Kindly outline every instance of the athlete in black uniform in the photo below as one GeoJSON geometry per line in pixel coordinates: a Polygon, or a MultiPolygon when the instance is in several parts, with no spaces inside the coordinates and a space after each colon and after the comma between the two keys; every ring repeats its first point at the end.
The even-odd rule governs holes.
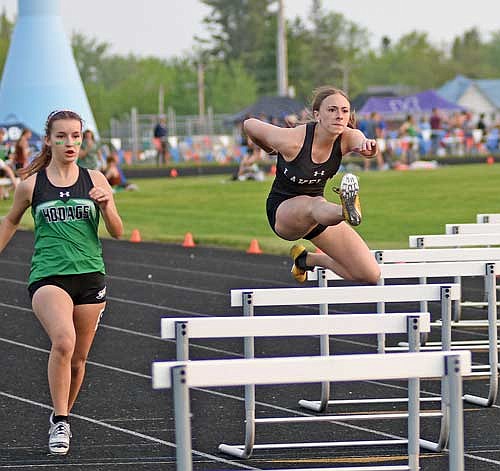
{"type": "Polygon", "coordinates": [[[65,455],[69,449],[71,433],[68,416],[79,392],[84,376],[86,359],[94,338],[98,323],[106,304],[106,289],[104,277],[104,264],[98,234],[99,216],[101,215],[111,236],[119,238],[123,231],[122,222],[115,205],[111,188],[103,174],[98,171],[80,168],[76,163],[82,140],[82,121],[78,114],[68,110],[52,112],[47,119],[43,149],[31,164],[20,172],[24,180],[17,186],[12,207],[0,224],[0,253],[15,233],[25,211],[31,206],[35,229],[35,245],[28,287],[34,312],[51,341],[51,349],[48,364],[48,380],[53,406],[49,421],[49,451],[53,454],[65,455]]]}
{"type": "Polygon", "coordinates": [[[361,212],[358,194],[359,187],[356,177],[350,174],[344,175],[339,189],[341,205],[328,202],[323,195],[326,181],[335,175],[341,164],[342,156],[350,152],[356,152],[368,158],[376,156],[376,141],[365,137],[362,132],[351,127],[352,119],[349,100],[343,91],[328,86],[317,89],[312,105],[314,121],[294,128],[280,128],[253,118],[244,121],[244,130],[253,141],[267,152],[278,152],[276,176],[267,200],[267,213],[270,226],[277,235],[286,240],[308,239],[324,253],[308,253],[302,245],[294,245],[291,250],[293,260],[292,275],[300,282],[305,281],[307,270],[315,266],[329,268],[345,279],[376,283],[380,276],[379,266],[363,240],[351,227],[361,223],[361,212]]]}

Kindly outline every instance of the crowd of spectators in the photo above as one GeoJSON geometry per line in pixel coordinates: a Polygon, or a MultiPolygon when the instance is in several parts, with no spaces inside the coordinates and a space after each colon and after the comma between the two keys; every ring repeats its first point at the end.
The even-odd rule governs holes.
{"type": "MultiPolygon", "coordinates": [[[[22,130],[18,139],[9,139],[6,128],[0,128],[0,200],[9,198],[11,191],[15,189],[20,180],[17,174],[18,170],[25,168],[38,153],[38,149],[30,141],[32,134],[31,130],[27,128],[22,130]]],[[[115,149],[107,145],[101,146],[96,140],[93,132],[88,129],[84,131],[78,161],[78,165],[84,168],[100,170],[104,174],[115,191],[126,190],[138,190],[137,185],[128,181],[121,167],[120,153],[115,149]]]]}
{"type": "Polygon", "coordinates": [[[375,128],[375,134],[384,158],[385,165],[394,166],[398,164],[409,165],[423,157],[463,156],[468,155],[484,155],[500,151],[499,144],[500,121],[487,125],[484,113],[475,118],[471,113],[465,111],[448,114],[442,112],[438,109],[433,109],[431,115],[407,115],[403,121],[386,121],[377,113],[372,113],[368,116],[359,116],[358,127],[364,132],[370,132],[370,128],[375,128]]]}

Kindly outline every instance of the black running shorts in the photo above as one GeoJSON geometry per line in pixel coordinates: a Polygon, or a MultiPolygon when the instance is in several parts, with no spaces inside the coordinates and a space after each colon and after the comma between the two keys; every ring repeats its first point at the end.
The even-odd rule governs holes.
{"type": "Polygon", "coordinates": [[[34,294],[40,287],[48,285],[54,285],[66,291],[73,301],[74,305],[93,304],[99,304],[106,301],[106,294],[105,275],[99,272],[71,275],[62,275],[50,276],[31,283],[28,287],[30,298],[33,298],[34,294]]]}

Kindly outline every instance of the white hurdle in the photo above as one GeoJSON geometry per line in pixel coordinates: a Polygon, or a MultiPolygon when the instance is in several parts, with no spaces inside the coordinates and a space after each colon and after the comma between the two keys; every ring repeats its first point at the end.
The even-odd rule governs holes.
{"type": "Polygon", "coordinates": [[[496,213],[491,213],[489,214],[477,214],[476,217],[476,222],[479,223],[484,223],[488,224],[491,223],[500,223],[500,214],[496,213]]]}
{"type": "MultiPolygon", "coordinates": [[[[461,343],[457,347],[461,349],[478,350],[483,349],[487,345],[489,356],[488,365],[478,365],[473,367],[477,372],[472,374],[473,377],[486,374],[489,378],[489,385],[487,397],[482,397],[468,394],[464,398],[469,402],[489,408],[496,400],[498,389],[498,353],[497,320],[496,266],[495,262],[473,261],[458,261],[454,262],[433,262],[380,264],[381,278],[379,283],[383,285],[385,279],[404,278],[415,278],[424,279],[439,277],[459,277],[482,276],[484,280],[485,291],[487,296],[488,315],[486,324],[482,321],[452,321],[449,327],[462,326],[469,327],[488,326],[488,341],[461,343]]],[[[329,280],[341,280],[342,278],[330,270],[318,267],[313,271],[307,271],[308,280],[318,281],[320,286],[327,286],[329,280]]],[[[422,349],[432,349],[442,345],[439,343],[427,343],[422,349]]],[[[379,350],[383,351],[385,347],[382,334],[379,338],[379,350]]],[[[377,307],[380,313],[385,312],[385,303],[379,303],[377,307]]],[[[431,326],[437,326],[442,327],[442,321],[431,322],[431,326]]],[[[452,341],[450,349],[455,348],[452,341]]],[[[427,300],[424,307],[427,308],[427,300]]]]}
{"type": "Polygon", "coordinates": [[[448,234],[495,234],[500,233],[500,223],[483,224],[483,223],[466,223],[462,224],[445,224],[445,233],[448,234]]]}
{"type": "Polygon", "coordinates": [[[409,244],[410,248],[425,248],[448,247],[462,247],[481,246],[485,247],[490,246],[496,246],[500,245],[500,233],[493,233],[489,234],[452,234],[438,235],[413,235],[409,236],[409,244]]]}
{"type": "MultiPolygon", "coordinates": [[[[386,315],[372,314],[347,314],[331,316],[317,315],[296,315],[229,317],[197,318],[162,318],[161,323],[161,338],[166,339],[176,339],[176,360],[181,361],[189,360],[189,339],[200,338],[280,337],[318,335],[355,335],[407,333],[410,351],[418,351],[420,332],[430,332],[430,313],[395,313],[386,315]]],[[[408,414],[351,414],[347,416],[325,416],[309,418],[298,417],[255,419],[255,395],[253,389],[245,398],[246,421],[245,426],[245,443],[241,445],[219,445],[219,451],[241,458],[248,459],[255,448],[264,446],[255,444],[256,438],[256,424],[268,424],[288,422],[316,422],[352,420],[371,420],[392,419],[406,417],[408,414]]],[[[401,443],[393,440],[366,441],[362,444],[383,445],[401,443]]],[[[424,412],[421,417],[442,417],[442,413],[424,412]]],[[[322,443],[322,446],[337,446],[336,442],[322,443]]],[[[308,406],[307,401],[299,401],[300,406],[308,406]]],[[[336,402],[353,404],[353,400],[336,402]]],[[[373,403],[375,400],[356,401],[359,402],[373,403]]],[[[395,400],[376,400],[379,402],[390,402],[395,400]]],[[[422,400],[435,400],[435,398],[423,398],[422,400]]],[[[308,443],[301,446],[312,446],[308,443]]],[[[398,402],[406,402],[400,398],[398,402]]],[[[293,444],[294,448],[301,444],[293,444]]]]}
{"type": "MultiPolygon", "coordinates": [[[[355,304],[388,302],[386,303],[403,302],[438,301],[441,305],[441,317],[443,321],[442,336],[443,350],[451,350],[451,312],[452,302],[460,299],[460,285],[452,284],[441,285],[437,284],[421,285],[363,286],[305,288],[247,289],[231,290],[231,307],[243,307],[243,316],[253,316],[255,307],[266,306],[319,305],[319,315],[328,315],[328,304],[355,304]]],[[[300,405],[318,412],[323,412],[327,407],[330,394],[330,383],[321,383],[321,401],[300,401],[300,405]]],[[[426,441],[421,445],[434,451],[439,451],[445,446],[447,435],[447,424],[446,411],[443,410],[440,433],[437,442],[426,441]]],[[[254,337],[245,337],[244,344],[245,358],[254,358],[254,337]]],[[[329,357],[329,335],[320,335],[320,355],[329,357]]],[[[255,387],[250,385],[245,387],[245,397],[248,404],[255,403],[255,387]]],[[[253,419],[251,415],[247,415],[247,422],[253,419]]],[[[444,396],[447,393],[442,386],[444,396]]]]}
{"type": "Polygon", "coordinates": [[[341,468],[308,468],[301,471],[320,469],[324,471],[342,470],[347,471],[405,471],[416,471],[420,470],[419,457],[419,414],[420,378],[437,377],[446,378],[449,392],[446,404],[450,412],[449,455],[449,471],[464,471],[463,413],[461,376],[470,370],[470,352],[422,352],[417,353],[346,355],[331,357],[306,357],[227,360],[211,360],[184,362],[154,362],[152,366],[152,380],[154,389],[172,388],[174,397],[176,441],[176,471],[192,471],[192,438],[190,412],[190,387],[235,386],[239,385],[309,383],[319,381],[350,381],[408,379],[408,464],[404,466],[372,466],[341,468]]]}

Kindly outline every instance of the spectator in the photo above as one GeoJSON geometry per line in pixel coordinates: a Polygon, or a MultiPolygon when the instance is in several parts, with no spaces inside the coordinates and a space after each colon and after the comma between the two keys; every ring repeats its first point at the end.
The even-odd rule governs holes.
{"type": "Polygon", "coordinates": [[[94,170],[98,170],[102,169],[103,165],[103,161],[101,152],[98,148],[95,138],[94,133],[90,129],[86,129],[83,134],[83,140],[80,149],[78,159],[78,165],[83,168],[94,170]]]}
{"type": "Polygon", "coordinates": [[[127,181],[119,165],[119,159],[116,152],[112,151],[109,155],[106,160],[106,166],[103,171],[103,172],[111,187],[116,191],[122,190],[126,190],[130,191],[138,189],[137,185],[127,182],[127,181]]]}
{"type": "Polygon", "coordinates": [[[439,146],[439,143],[442,136],[442,118],[440,113],[437,108],[433,108],[431,114],[429,121],[431,130],[431,155],[437,155],[439,146]]]}
{"type": "MultiPolygon", "coordinates": [[[[381,130],[379,126],[380,119],[377,112],[371,112],[368,119],[364,123],[364,131],[362,131],[365,135],[367,139],[372,139],[376,140],[380,138],[381,134],[381,130]]],[[[375,159],[376,157],[377,166],[379,170],[384,170],[384,163],[381,151],[377,144],[375,159]]],[[[367,171],[370,169],[371,159],[364,159],[364,170],[367,171]]]]}
{"type": "Polygon", "coordinates": [[[166,124],[166,119],[162,116],[158,121],[153,131],[153,136],[155,140],[155,144],[157,149],[157,166],[164,162],[168,162],[170,155],[168,141],[168,130],[166,124]]]}
{"type": "Polygon", "coordinates": [[[22,132],[20,137],[15,145],[14,152],[14,156],[13,160],[14,162],[15,170],[19,170],[24,168],[28,165],[31,152],[29,141],[32,135],[31,129],[25,128],[22,132]]]}
{"type": "Polygon", "coordinates": [[[403,163],[409,164],[417,160],[418,154],[418,136],[419,130],[414,118],[412,115],[407,115],[406,119],[400,127],[399,130],[399,135],[401,139],[402,155],[401,155],[403,163]]]}
{"type": "Polygon", "coordinates": [[[9,189],[15,189],[18,181],[12,168],[10,167],[8,159],[9,159],[9,147],[3,143],[6,136],[6,132],[5,128],[0,128],[0,178],[8,178],[11,183],[6,185],[2,184],[0,186],[0,199],[7,199],[9,196],[9,189]]]}

